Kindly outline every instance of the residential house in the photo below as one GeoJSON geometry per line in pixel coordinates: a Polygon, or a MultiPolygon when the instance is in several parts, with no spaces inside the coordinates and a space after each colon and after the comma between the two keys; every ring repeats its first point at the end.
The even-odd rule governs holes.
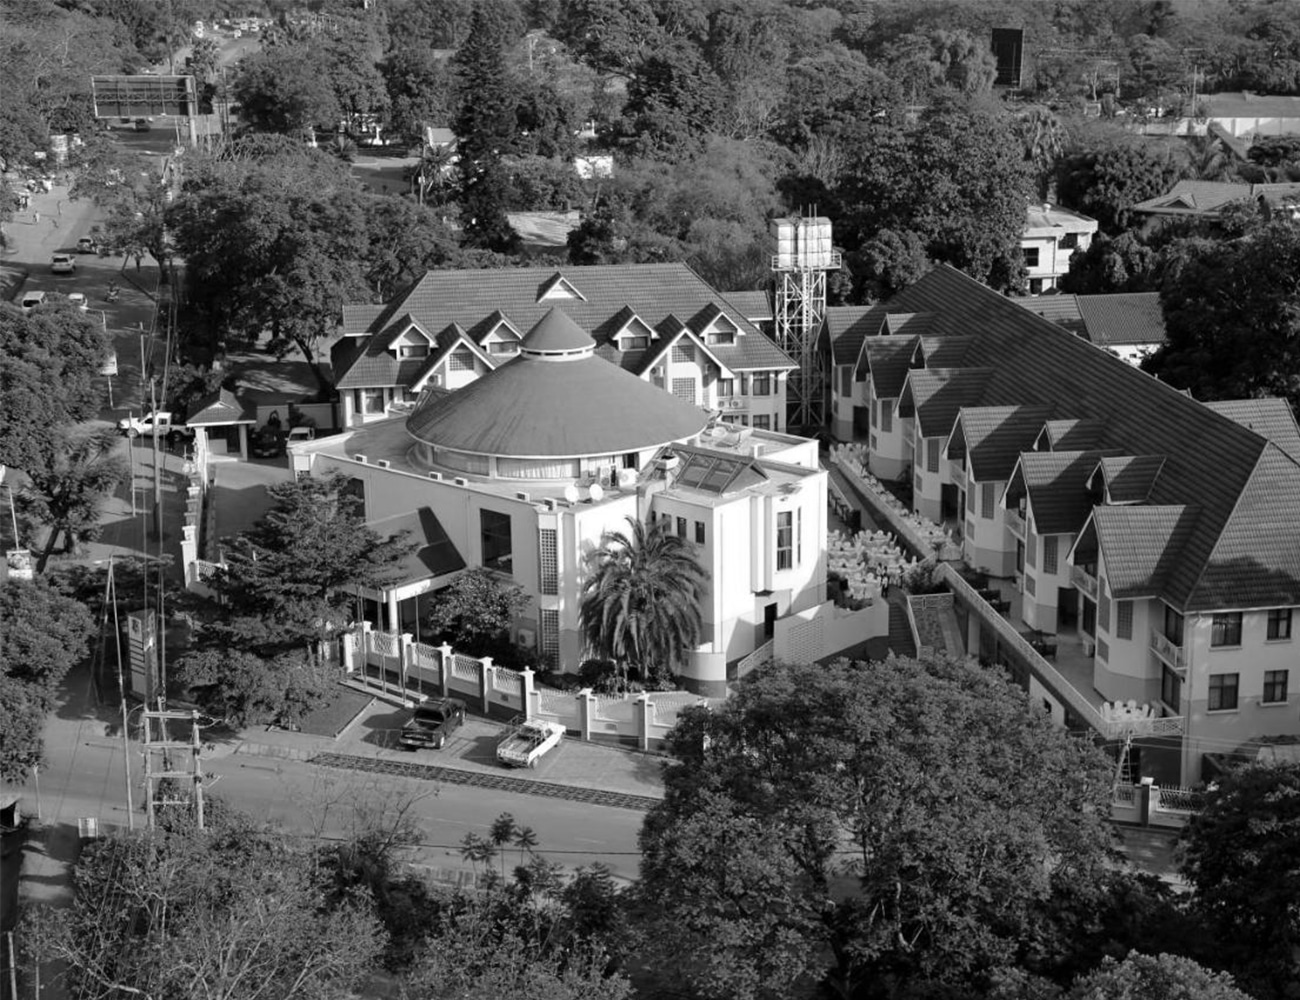
{"type": "Polygon", "coordinates": [[[1300,97],[1280,95],[1262,95],[1249,92],[1225,92],[1204,95],[1205,115],[1211,124],[1215,124],[1234,137],[1264,135],[1283,135],[1300,134],[1300,97]]]}
{"type": "Polygon", "coordinates": [[[461,389],[517,355],[523,335],[557,304],[595,338],[597,355],[662,390],[701,407],[720,410],[723,421],[762,430],[784,430],[786,381],[795,364],[719,293],[684,264],[654,264],[430,272],[385,305],[350,305],[343,308],[341,333],[330,354],[340,396],[340,425],[349,426],[410,411],[421,394],[461,389]]]}
{"type": "Polygon", "coordinates": [[[1020,245],[1027,276],[1030,295],[1035,295],[1055,289],[1060,278],[1068,273],[1072,254],[1078,250],[1087,250],[1099,227],[1096,220],[1062,207],[1045,204],[1031,204],[1027,210],[1027,221],[1020,245]]]}
{"type": "Polygon", "coordinates": [[[1096,346],[1112,353],[1134,366],[1162,345],[1167,340],[1163,313],[1157,292],[1138,292],[1083,295],[1061,295],[1034,297],[1018,300],[1025,308],[1078,334],[1096,346]]]}
{"type": "MultiPolygon", "coordinates": [[[[889,439],[875,422],[865,439],[871,451],[911,440],[914,508],[932,518],[961,519],[966,562],[1018,583],[1016,627],[1051,633],[1084,670],[1066,675],[1078,695],[1094,703],[1134,700],[1177,722],[1176,770],[1186,783],[1200,777],[1202,755],[1267,737],[1300,735],[1300,636],[1292,636],[1300,592],[1300,432],[1286,402],[1268,399],[1202,404],[951,268],[940,266],[884,304],[892,317],[930,316],[924,335],[867,337],[862,356],[872,379],[897,400],[889,439]]],[[[972,634],[970,648],[987,648],[983,635],[972,634]]]]}
{"type": "MultiPolygon", "coordinates": [[[[815,659],[838,650],[823,647],[821,616],[833,615],[826,598],[827,482],[814,441],[715,419],[700,406],[706,399],[698,373],[689,377],[691,358],[719,365],[708,400],[717,397],[716,379],[737,377],[712,348],[726,346],[736,366],[773,355],[710,342],[721,330],[736,335],[738,322],[716,307],[698,311],[692,325],[660,322],[661,343],[630,306],[608,316],[576,297],[548,303],[542,316],[523,332],[510,356],[452,392],[427,392],[408,415],[363,422],[341,435],[293,446],[293,463],[299,472],[344,474],[364,501],[366,518],[377,531],[408,529],[417,548],[380,590],[364,593],[366,614],[377,626],[417,636],[430,597],[465,566],[487,567],[525,590],[530,606],[512,626],[513,637],[554,667],[575,670],[584,655],[578,608],[587,558],[608,531],[627,531],[627,519],[661,520],[694,546],[709,581],[703,608],[704,636],[682,675],[693,689],[718,695],[740,661],[785,628],[799,654],[815,659]],[[693,378],[693,391],[670,391],[642,374],[657,364],[669,367],[663,378],[693,378]],[[599,343],[576,320],[573,314],[593,316],[606,332],[599,343]],[[613,350],[613,338],[642,337],[643,346],[613,350]]],[[[376,323],[385,344],[434,307],[406,298],[389,312],[399,320],[376,323]]],[[[453,347],[496,362],[500,354],[457,331],[453,347]]],[[[581,270],[572,280],[574,290],[601,287],[581,270]]],[[[636,308],[653,318],[647,300],[635,295],[636,308]]],[[[480,325],[498,336],[504,318],[480,325]]],[[[507,315],[524,316],[528,311],[512,300],[507,315]]],[[[679,300],[671,298],[658,308],[666,316],[679,300]]]]}
{"type": "Polygon", "coordinates": [[[1214,225],[1219,221],[1222,212],[1226,207],[1244,202],[1252,202],[1266,219],[1276,215],[1293,220],[1300,216],[1300,183],[1274,183],[1252,184],[1241,182],[1217,182],[1193,180],[1179,180],[1167,193],[1135,204],[1131,210],[1143,219],[1141,231],[1149,234],[1170,221],[1188,220],[1214,225]]]}

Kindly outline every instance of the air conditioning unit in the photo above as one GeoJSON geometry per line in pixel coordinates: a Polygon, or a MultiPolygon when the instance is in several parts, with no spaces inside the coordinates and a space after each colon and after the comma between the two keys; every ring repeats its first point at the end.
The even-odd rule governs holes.
{"type": "Polygon", "coordinates": [[[533,629],[520,628],[517,633],[517,641],[519,645],[526,647],[535,647],[536,643],[536,634],[533,629]]]}
{"type": "Polygon", "coordinates": [[[436,471],[429,471],[427,474],[430,479],[434,481],[439,481],[439,482],[443,480],[443,473],[436,471]]]}
{"type": "Polygon", "coordinates": [[[378,467],[385,469],[391,468],[391,463],[389,460],[381,459],[376,462],[378,467]]]}
{"type": "Polygon", "coordinates": [[[653,378],[663,378],[665,374],[664,366],[657,366],[652,368],[650,373],[653,378]]]}
{"type": "Polygon", "coordinates": [[[367,456],[363,454],[356,454],[352,456],[355,461],[364,464],[367,462],[367,456]]]}
{"type": "Polygon", "coordinates": [[[725,410],[738,411],[744,409],[745,403],[743,399],[735,397],[720,399],[720,407],[725,410]]]}
{"type": "Polygon", "coordinates": [[[455,477],[453,481],[455,485],[463,487],[468,485],[468,480],[462,477],[455,477]]]}
{"type": "Polygon", "coordinates": [[[516,499],[527,502],[531,500],[531,496],[528,492],[520,491],[516,491],[514,495],[516,499]]]}

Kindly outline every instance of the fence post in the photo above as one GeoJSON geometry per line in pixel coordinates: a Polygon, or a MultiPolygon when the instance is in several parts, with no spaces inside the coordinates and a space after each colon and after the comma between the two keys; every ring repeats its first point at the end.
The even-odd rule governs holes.
{"type": "Polygon", "coordinates": [[[496,669],[490,656],[480,658],[480,666],[479,677],[481,704],[482,710],[485,715],[490,715],[490,697],[495,685],[496,669]]]}
{"type": "Polygon", "coordinates": [[[440,666],[439,684],[441,697],[446,698],[449,694],[449,674],[452,668],[453,648],[448,644],[444,643],[438,647],[440,666]]]}
{"type": "Polygon", "coordinates": [[[399,663],[402,697],[404,702],[410,700],[407,691],[408,671],[413,662],[414,651],[412,647],[413,641],[413,634],[403,632],[400,636],[399,653],[399,663]]]}
{"type": "Polygon", "coordinates": [[[373,646],[373,640],[372,635],[373,627],[369,621],[362,621],[359,648],[361,677],[364,684],[369,685],[369,674],[370,656],[373,646]]]}
{"type": "Polygon", "coordinates": [[[643,751],[649,751],[650,728],[653,719],[654,707],[648,694],[643,692],[635,700],[636,708],[635,713],[637,728],[638,748],[643,751]]]}
{"type": "Polygon", "coordinates": [[[342,664],[346,674],[353,674],[356,669],[356,631],[344,631],[339,637],[342,664]]]}
{"type": "Polygon", "coordinates": [[[590,741],[591,737],[592,722],[594,718],[596,709],[596,697],[590,687],[581,689],[577,695],[579,706],[579,738],[584,741],[590,741]]]}
{"type": "Polygon", "coordinates": [[[1159,790],[1151,777],[1143,777],[1138,787],[1139,797],[1138,805],[1140,822],[1142,826],[1149,826],[1154,803],[1158,801],[1159,790]]]}
{"type": "Polygon", "coordinates": [[[538,695],[535,689],[534,671],[529,667],[525,666],[520,672],[521,682],[521,694],[522,712],[526,720],[530,720],[536,717],[538,707],[536,703],[538,695]]]}

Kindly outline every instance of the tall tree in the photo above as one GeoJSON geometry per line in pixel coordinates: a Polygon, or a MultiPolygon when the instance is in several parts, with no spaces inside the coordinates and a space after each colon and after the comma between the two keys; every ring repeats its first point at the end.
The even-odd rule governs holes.
{"type": "Polygon", "coordinates": [[[795,984],[820,978],[841,996],[857,996],[870,982],[873,994],[904,997],[906,987],[933,982],[978,990],[981,978],[1042,937],[1054,895],[1094,883],[1107,872],[1110,834],[1105,821],[1111,767],[1101,750],[1058,729],[1001,675],[970,662],[889,659],[884,663],[777,666],[750,677],[725,705],[687,713],[672,736],[665,800],[651,811],[643,828],[640,894],[654,916],[647,932],[655,952],[703,996],[743,998],[792,993],[795,984]]]}
{"type": "Polygon", "coordinates": [[[134,152],[107,138],[93,137],[77,156],[79,169],[69,195],[73,200],[88,199],[104,212],[104,240],[128,257],[149,254],[159,264],[162,282],[169,280],[168,266],[172,255],[172,247],[167,233],[166,216],[173,194],[171,183],[161,170],[151,164],[144,164],[134,152]]]}
{"type": "Polygon", "coordinates": [[[1300,763],[1241,766],[1220,777],[1207,792],[1203,809],[1189,823],[1183,834],[1181,869],[1195,891],[1190,906],[1212,927],[1222,957],[1246,989],[1259,998],[1287,997],[1300,976],[1300,917],[1295,901],[1300,898],[1300,763]]]}
{"type": "Polygon", "coordinates": [[[300,136],[310,133],[316,126],[333,126],[339,119],[341,111],[336,93],[327,74],[323,72],[315,49],[305,44],[262,49],[242,61],[232,87],[232,95],[239,106],[241,120],[255,129],[287,135],[300,136]]]}
{"type": "Polygon", "coordinates": [[[1175,161],[1136,144],[1123,144],[1100,150],[1074,152],[1061,161],[1058,179],[1060,203],[1097,219],[1103,232],[1116,235],[1131,224],[1131,210],[1135,204],[1166,192],[1180,174],[1180,167],[1175,161]]]}
{"type": "Polygon", "coordinates": [[[510,252],[517,246],[518,238],[505,215],[508,179],[501,158],[511,150],[514,138],[516,102],[505,65],[503,52],[504,38],[484,5],[475,7],[467,43],[459,49],[454,60],[459,108],[453,124],[458,140],[459,201],[466,245],[501,252],[510,252]]]}
{"type": "Polygon", "coordinates": [[[1111,957],[1095,972],[1081,979],[1068,994],[1068,1000],[1128,1000],[1139,997],[1143,1000],[1253,1000],[1236,986],[1231,976],[1211,971],[1184,957],[1167,954],[1152,956],[1131,952],[1121,963],[1111,957]]]}
{"type": "Polygon", "coordinates": [[[27,484],[19,493],[18,506],[24,515],[45,526],[48,533],[36,567],[38,573],[43,573],[62,536],[65,551],[72,551],[77,542],[94,539],[101,532],[100,516],[103,503],[129,476],[127,463],[119,450],[120,438],[113,428],[99,426],[67,431],[46,467],[29,470],[27,484]]]}
{"type": "Polygon", "coordinates": [[[590,554],[580,604],[581,629],[588,647],[596,656],[611,660],[624,669],[635,668],[646,678],[675,674],[699,639],[702,629],[701,605],[707,580],[690,543],[672,532],[667,518],[647,524],[629,517],[629,532],[606,532],[599,547],[590,554]]]}
{"type": "Polygon", "coordinates": [[[519,585],[502,582],[493,571],[481,567],[467,570],[459,575],[453,583],[438,595],[428,617],[428,630],[435,643],[448,643],[458,650],[476,656],[491,656],[503,666],[514,666],[519,654],[510,637],[510,630],[516,620],[529,605],[530,599],[519,585]]]}

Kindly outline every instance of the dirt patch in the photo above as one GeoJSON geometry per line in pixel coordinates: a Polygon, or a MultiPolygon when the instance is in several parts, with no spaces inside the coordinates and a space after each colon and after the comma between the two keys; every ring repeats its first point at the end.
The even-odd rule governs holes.
{"type": "Polygon", "coordinates": [[[340,688],[329,703],[319,707],[303,718],[300,724],[300,731],[305,734],[335,738],[363,711],[370,705],[372,697],[346,688],[340,688]]]}

